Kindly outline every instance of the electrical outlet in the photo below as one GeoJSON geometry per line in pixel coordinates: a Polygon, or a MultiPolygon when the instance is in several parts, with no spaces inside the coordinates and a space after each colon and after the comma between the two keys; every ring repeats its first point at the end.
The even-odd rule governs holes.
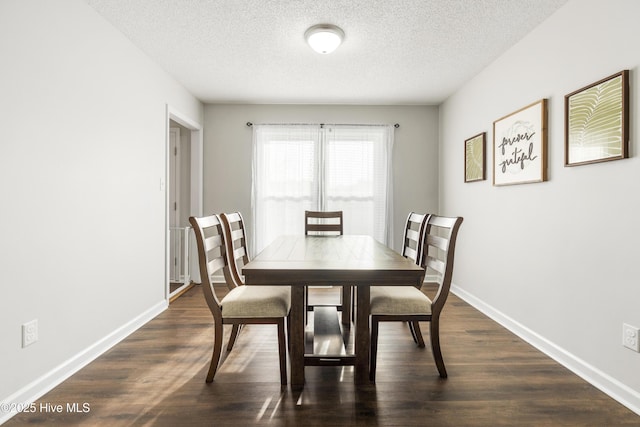
{"type": "Polygon", "coordinates": [[[34,343],[38,340],[38,321],[39,320],[35,319],[22,325],[22,348],[26,347],[34,343]]]}
{"type": "Polygon", "coordinates": [[[640,352],[639,329],[633,326],[627,324],[623,324],[623,345],[628,348],[637,352],[640,352]]]}

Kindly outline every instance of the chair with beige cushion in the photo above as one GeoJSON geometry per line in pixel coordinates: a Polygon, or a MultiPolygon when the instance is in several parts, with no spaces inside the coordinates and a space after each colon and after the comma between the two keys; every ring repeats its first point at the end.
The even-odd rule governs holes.
{"type": "MultiPolygon", "coordinates": [[[[222,222],[218,215],[197,218],[192,216],[189,220],[195,232],[200,270],[201,283],[206,300],[214,319],[214,348],[206,382],[212,382],[217,370],[222,350],[223,326],[227,324],[235,325],[250,324],[277,324],[281,385],[287,385],[285,318],[289,315],[290,305],[290,287],[280,286],[229,286],[230,289],[221,300],[217,295],[212,280],[213,275],[222,271],[228,284],[234,283],[232,259],[226,240],[222,222]]],[[[233,345],[232,340],[235,340],[235,335],[231,333],[229,351],[233,345]]]]}
{"type": "MultiPolygon", "coordinates": [[[[419,214],[414,212],[410,212],[407,218],[403,238],[402,256],[411,260],[418,265],[420,264],[420,257],[422,249],[423,239],[426,224],[429,214],[419,214]]],[[[418,321],[408,322],[409,328],[415,343],[420,347],[424,347],[425,345],[420,329],[418,321]]]]}
{"type": "MultiPolygon", "coordinates": [[[[231,290],[239,286],[244,286],[244,280],[241,273],[242,266],[246,265],[250,261],[248,253],[248,249],[246,241],[246,236],[243,217],[240,212],[234,212],[229,214],[223,213],[219,215],[222,224],[229,257],[229,267],[230,275],[226,279],[227,286],[231,290]]],[[[231,351],[243,325],[238,323],[233,325],[227,348],[227,351],[231,351]]]]}
{"type": "MultiPolygon", "coordinates": [[[[305,210],[305,235],[318,235],[320,236],[343,235],[343,211],[313,211],[305,210]]],[[[351,318],[350,313],[353,308],[353,291],[351,286],[342,286],[341,299],[341,303],[336,305],[339,310],[343,311],[343,321],[344,323],[351,318]]],[[[309,303],[309,289],[305,286],[305,306],[307,311],[312,311],[315,305],[309,303]]]]}
{"type": "MultiPolygon", "coordinates": [[[[242,272],[242,267],[250,262],[247,236],[243,218],[240,212],[234,212],[232,213],[221,213],[219,217],[222,223],[226,241],[230,275],[226,279],[227,285],[230,290],[239,286],[245,286],[244,279],[242,272]]],[[[237,323],[233,325],[228,344],[227,351],[231,351],[236,339],[242,328],[243,324],[237,323]]]]}
{"type": "MultiPolygon", "coordinates": [[[[370,377],[371,381],[375,381],[379,322],[386,321],[406,321],[414,325],[421,321],[430,321],[430,338],[433,355],[440,377],[446,378],[447,374],[440,347],[439,332],[440,315],[449,293],[453,271],[455,247],[458,231],[463,219],[462,217],[447,217],[431,215],[427,219],[422,248],[419,252],[419,264],[425,269],[428,280],[433,277],[433,281],[437,286],[437,291],[433,300],[415,286],[371,286],[371,328],[370,377]]],[[[417,333],[421,335],[418,328],[417,333]]]]}

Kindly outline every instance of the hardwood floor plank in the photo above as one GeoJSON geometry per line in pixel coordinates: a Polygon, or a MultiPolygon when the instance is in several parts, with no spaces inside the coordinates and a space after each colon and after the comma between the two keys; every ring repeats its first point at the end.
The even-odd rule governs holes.
{"type": "MultiPolygon", "coordinates": [[[[63,413],[42,412],[17,414],[5,426],[43,425],[50,426],[239,426],[256,425],[283,426],[575,426],[640,426],[640,417],[452,295],[441,317],[441,343],[449,378],[440,380],[429,346],[423,349],[415,346],[406,324],[396,322],[380,324],[377,384],[355,385],[353,367],[305,367],[306,384],[302,392],[280,387],[276,328],[270,325],[248,325],[241,332],[232,352],[226,356],[213,383],[205,384],[205,378],[212,351],[212,320],[200,288],[195,287],[173,303],[169,309],[40,399],[36,404],[62,404],[63,413]],[[77,413],[67,411],[67,403],[87,404],[90,411],[77,413]]],[[[426,324],[422,329],[428,341],[428,328],[426,324]]],[[[226,328],[224,342],[231,331],[226,328]]]]}

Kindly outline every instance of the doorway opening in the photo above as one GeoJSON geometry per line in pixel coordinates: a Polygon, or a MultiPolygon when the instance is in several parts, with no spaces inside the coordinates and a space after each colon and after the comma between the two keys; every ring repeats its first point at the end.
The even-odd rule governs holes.
{"type": "Polygon", "coordinates": [[[198,267],[193,232],[189,224],[188,218],[193,215],[200,216],[202,211],[202,135],[201,126],[188,118],[168,108],[167,133],[166,222],[167,226],[166,235],[166,297],[170,303],[183,294],[199,281],[198,267]]]}

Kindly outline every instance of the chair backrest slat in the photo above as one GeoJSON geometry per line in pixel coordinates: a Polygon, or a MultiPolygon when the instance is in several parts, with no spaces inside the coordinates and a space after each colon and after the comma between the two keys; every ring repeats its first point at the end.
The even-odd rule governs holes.
{"type": "Polygon", "coordinates": [[[406,237],[404,238],[419,242],[420,240],[420,233],[418,230],[408,229],[410,230],[406,230],[406,237]]]}
{"type": "Polygon", "coordinates": [[[225,267],[225,261],[221,258],[216,258],[211,260],[210,260],[207,265],[208,271],[210,271],[215,272],[225,267]]]}
{"type": "Polygon", "coordinates": [[[243,258],[246,254],[246,248],[244,247],[239,247],[235,249],[234,249],[233,253],[234,257],[234,259],[243,258]]]}
{"type": "Polygon", "coordinates": [[[223,244],[222,236],[218,235],[212,235],[214,236],[205,237],[204,240],[204,247],[205,251],[209,252],[215,248],[222,246],[223,244]]]}
{"type": "Polygon", "coordinates": [[[427,239],[425,243],[429,246],[436,247],[441,250],[445,251],[448,249],[449,243],[449,239],[434,235],[426,235],[427,239]]]}
{"type": "Polygon", "coordinates": [[[431,257],[427,257],[425,264],[425,267],[428,268],[432,269],[438,272],[441,276],[444,275],[446,266],[444,262],[441,260],[431,257]]]}
{"type": "Polygon", "coordinates": [[[404,255],[405,257],[413,260],[417,260],[418,258],[418,250],[411,247],[405,247],[404,250],[404,255]]]}
{"type": "Polygon", "coordinates": [[[242,228],[240,229],[232,230],[231,233],[231,239],[235,241],[236,240],[245,238],[244,231],[244,229],[242,228]]]}

